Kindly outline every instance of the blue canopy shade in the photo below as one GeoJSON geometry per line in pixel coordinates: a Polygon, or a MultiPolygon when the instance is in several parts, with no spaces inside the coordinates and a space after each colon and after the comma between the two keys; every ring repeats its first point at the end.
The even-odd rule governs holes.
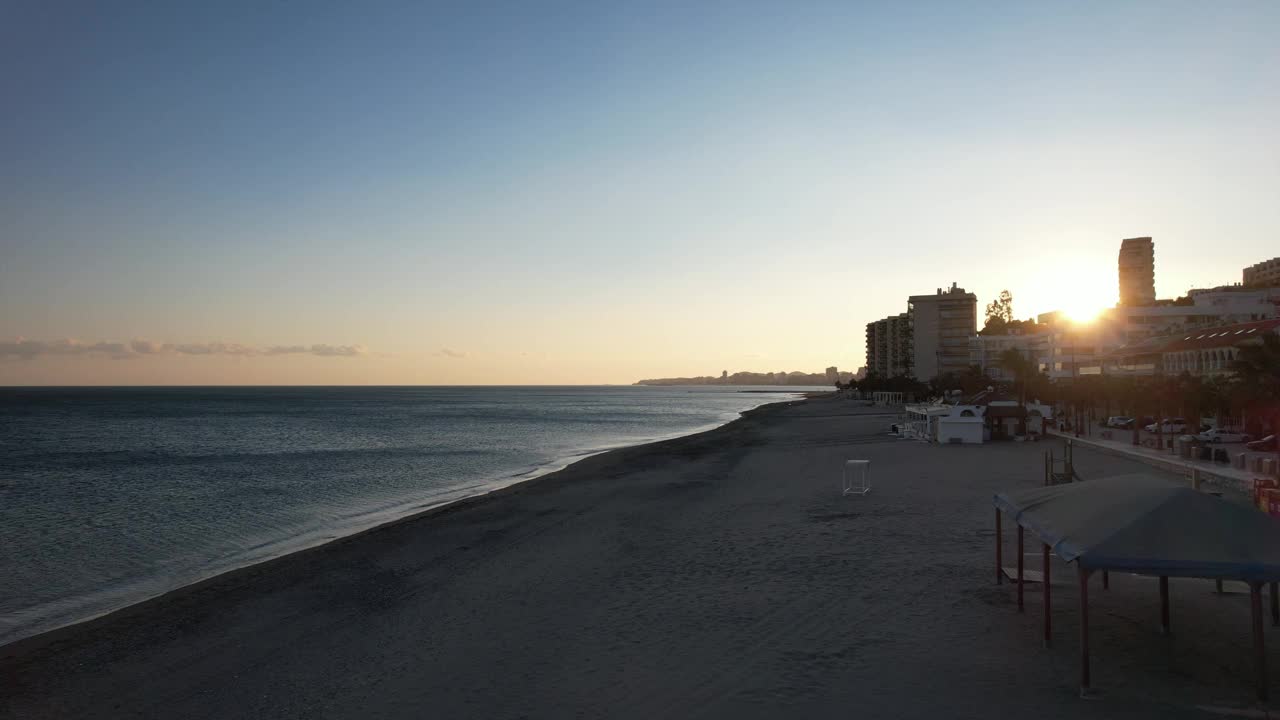
{"type": "Polygon", "coordinates": [[[1280,580],[1280,521],[1247,506],[1234,503],[1149,474],[1131,474],[1089,481],[995,494],[994,504],[1053,548],[1060,557],[1090,570],[1113,570],[1163,576],[1213,578],[1265,582],[1280,580]]]}

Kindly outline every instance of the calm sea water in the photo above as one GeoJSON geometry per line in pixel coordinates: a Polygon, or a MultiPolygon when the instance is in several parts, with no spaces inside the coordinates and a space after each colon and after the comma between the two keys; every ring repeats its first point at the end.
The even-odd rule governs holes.
{"type": "Polygon", "coordinates": [[[749,394],[730,387],[415,388],[202,388],[0,389],[0,644],[109,611],[221,572],[339,537],[435,505],[532,477],[608,448],[681,435],[723,424],[753,406],[793,396],[796,388],[749,394]]]}

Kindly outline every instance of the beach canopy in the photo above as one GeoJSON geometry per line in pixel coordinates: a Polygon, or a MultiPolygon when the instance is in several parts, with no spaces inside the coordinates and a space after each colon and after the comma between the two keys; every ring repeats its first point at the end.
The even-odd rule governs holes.
{"type": "Polygon", "coordinates": [[[1280,521],[1246,505],[1238,504],[1149,474],[1131,474],[1089,481],[999,493],[994,498],[996,507],[1014,517],[1019,525],[1035,533],[1065,561],[1077,561],[1084,570],[1114,570],[1161,576],[1233,579],[1257,582],[1280,581],[1280,521]]]}

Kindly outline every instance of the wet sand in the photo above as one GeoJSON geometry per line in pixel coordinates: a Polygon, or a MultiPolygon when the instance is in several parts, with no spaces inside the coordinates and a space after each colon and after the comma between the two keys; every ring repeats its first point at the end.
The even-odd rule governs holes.
{"type": "MultiPolygon", "coordinates": [[[[888,437],[891,416],[835,398],[762,407],[731,425],[696,436],[606,453],[530,483],[210,580],[108,616],[0,648],[0,717],[364,718],[757,717],[1205,717],[1198,705],[1246,707],[1252,695],[1248,594],[1216,595],[1210,582],[1172,580],[1174,635],[1161,637],[1155,580],[1113,575],[1111,591],[1090,593],[1095,700],[1077,697],[1074,573],[1055,565],[1055,646],[1041,648],[1039,593],[1030,592],[1026,614],[1016,614],[1012,586],[993,583],[992,492],[1041,482],[1043,443],[931,446],[888,437]],[[874,489],[868,496],[842,497],[840,468],[847,457],[871,459],[874,489]]],[[[1151,469],[1121,458],[1077,450],[1077,468],[1085,478],[1151,469]]],[[[1268,628],[1272,669],[1280,670],[1280,629],[1268,628]]]]}

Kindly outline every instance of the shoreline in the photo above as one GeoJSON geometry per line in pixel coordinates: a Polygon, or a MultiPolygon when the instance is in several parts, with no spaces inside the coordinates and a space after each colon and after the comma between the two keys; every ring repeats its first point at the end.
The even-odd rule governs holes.
{"type": "Polygon", "coordinates": [[[165,602],[178,600],[187,595],[269,571],[269,567],[403,525],[459,510],[514,494],[540,481],[549,481],[567,473],[583,471],[579,466],[594,460],[612,459],[618,454],[660,451],[664,444],[707,438],[767,409],[799,404],[821,394],[797,392],[801,397],[761,404],[740,412],[737,416],[717,425],[674,436],[587,452],[558,467],[559,459],[527,474],[507,475],[508,483],[499,482],[491,489],[442,502],[347,533],[291,549],[237,566],[217,571],[209,575],[133,602],[0,644],[0,659],[17,656],[90,627],[143,613],[165,602]]]}
{"type": "MultiPolygon", "coordinates": [[[[544,717],[846,718],[851,706],[872,717],[1195,718],[1201,706],[1248,706],[1251,662],[1235,641],[1250,626],[1249,596],[1214,592],[1212,581],[1176,580],[1178,646],[1175,653],[1150,633],[1152,579],[1113,573],[1110,592],[1094,595],[1090,630],[1103,702],[1081,703],[1070,667],[1076,658],[1075,589],[1066,563],[1054,562],[1054,643],[1042,648],[1040,614],[1017,614],[1013,589],[991,578],[991,493],[1042,484],[1043,448],[1019,442],[963,447],[923,445],[885,436],[881,410],[829,399],[764,404],[711,431],[601,453],[538,479],[426,511],[330,543],[225,574],[95,619],[0,647],[0,720],[75,717],[291,718],[544,717]],[[873,491],[860,497],[841,494],[842,465],[854,458],[872,462],[873,491]]],[[[1142,463],[1079,448],[1076,461],[1087,478],[1142,471],[1142,463]]],[[[1280,646],[1269,643],[1269,661],[1280,667],[1280,646]]]]}

